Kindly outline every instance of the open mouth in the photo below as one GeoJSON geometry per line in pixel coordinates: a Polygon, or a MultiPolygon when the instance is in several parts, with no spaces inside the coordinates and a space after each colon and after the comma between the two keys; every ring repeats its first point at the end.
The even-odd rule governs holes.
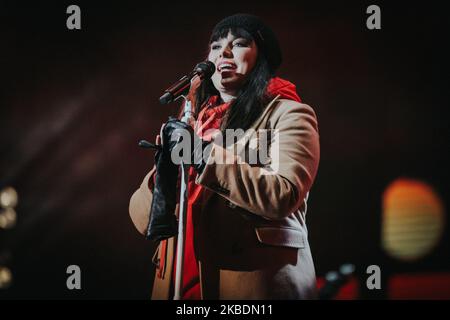
{"type": "Polygon", "coordinates": [[[223,63],[219,65],[217,69],[220,72],[227,71],[231,71],[235,69],[236,69],[236,65],[235,65],[231,63],[223,63]]]}

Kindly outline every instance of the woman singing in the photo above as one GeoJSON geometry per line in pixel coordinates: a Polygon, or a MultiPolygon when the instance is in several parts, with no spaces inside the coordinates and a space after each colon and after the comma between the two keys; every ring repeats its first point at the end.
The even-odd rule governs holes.
{"type": "MultiPolygon", "coordinates": [[[[170,142],[175,130],[181,128],[188,129],[203,139],[201,145],[207,159],[191,166],[189,173],[187,217],[182,289],[182,299],[312,299],[316,297],[316,283],[314,265],[308,242],[308,234],[305,220],[307,199],[317,173],[319,161],[319,136],[316,115],[311,107],[302,103],[293,84],[274,75],[282,60],[281,50],[275,35],[259,18],[251,15],[239,14],[224,19],[215,26],[211,35],[207,59],[217,67],[211,78],[203,81],[194,94],[197,114],[193,129],[179,120],[171,119],[163,127],[157,143],[163,145],[156,157],[156,167],[149,172],[139,188],[131,197],[129,212],[136,227],[143,235],[147,232],[150,212],[162,202],[166,208],[174,208],[170,215],[178,215],[177,208],[168,204],[176,202],[177,167],[168,155],[175,148],[176,142],[170,142]],[[223,143],[224,137],[239,130],[245,134],[230,143],[223,143]],[[156,194],[161,200],[155,204],[156,194]]],[[[171,236],[160,241],[154,257],[156,271],[152,299],[173,299],[177,237],[171,236]]]]}

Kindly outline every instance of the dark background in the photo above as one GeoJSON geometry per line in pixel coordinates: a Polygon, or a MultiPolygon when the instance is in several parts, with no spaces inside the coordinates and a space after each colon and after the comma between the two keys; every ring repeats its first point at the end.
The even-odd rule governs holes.
{"type": "Polygon", "coordinates": [[[177,105],[161,106],[157,100],[163,90],[205,57],[209,34],[214,25],[225,16],[239,12],[253,13],[263,18],[277,33],[284,53],[284,62],[277,75],[296,83],[301,99],[314,108],[318,116],[321,136],[321,159],[318,176],[311,192],[308,215],[309,237],[319,277],[346,262],[356,263],[360,274],[370,264],[378,264],[387,272],[450,272],[450,254],[448,222],[442,240],[428,256],[416,263],[398,263],[390,260],[380,249],[381,197],[384,188],[397,177],[410,177],[430,183],[448,207],[449,138],[447,53],[444,45],[448,40],[448,13],[439,5],[427,2],[417,6],[409,2],[393,4],[373,3],[381,6],[382,30],[366,29],[366,7],[373,2],[262,2],[168,3],[101,2],[96,5],[77,1],[46,5],[2,0],[0,4],[1,74],[0,119],[0,187],[13,186],[19,193],[18,222],[14,229],[0,232],[0,248],[4,259],[14,273],[14,285],[0,295],[9,298],[149,298],[153,279],[152,256],[154,245],[144,240],[133,227],[128,214],[129,198],[153,164],[153,153],[137,147],[137,141],[142,138],[153,140],[162,122],[175,113],[177,105]],[[69,291],[66,287],[66,267],[72,264],[80,265],[82,272],[82,291],[69,291]],[[71,4],[80,5],[82,29],[70,31],[66,27],[66,7],[71,4]]]}

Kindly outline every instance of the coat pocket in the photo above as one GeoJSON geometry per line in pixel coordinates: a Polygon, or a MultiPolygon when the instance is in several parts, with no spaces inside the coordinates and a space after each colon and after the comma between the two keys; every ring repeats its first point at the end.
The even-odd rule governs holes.
{"type": "Polygon", "coordinates": [[[274,246],[280,246],[300,249],[301,248],[305,248],[305,239],[304,235],[302,231],[297,229],[286,227],[274,227],[267,226],[263,227],[256,227],[255,230],[258,241],[261,243],[274,246]]]}

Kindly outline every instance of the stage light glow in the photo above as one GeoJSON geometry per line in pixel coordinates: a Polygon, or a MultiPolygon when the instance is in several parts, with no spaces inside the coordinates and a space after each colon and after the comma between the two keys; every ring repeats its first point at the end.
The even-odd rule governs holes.
{"type": "Polygon", "coordinates": [[[401,178],[391,183],[386,189],[383,196],[382,237],[382,245],[387,254],[394,258],[404,261],[415,261],[430,253],[438,243],[443,233],[445,222],[445,217],[444,206],[440,198],[430,185],[420,181],[411,179],[401,178]]]}
{"type": "Polygon", "coordinates": [[[17,205],[18,201],[18,197],[17,193],[15,189],[11,187],[6,187],[0,191],[0,206],[3,208],[13,208],[17,205]]]}
{"type": "Polygon", "coordinates": [[[11,285],[12,281],[12,274],[10,270],[6,267],[0,266],[0,289],[4,289],[8,288],[11,285]]]}
{"type": "Polygon", "coordinates": [[[14,227],[16,223],[16,215],[17,217],[15,210],[11,208],[8,208],[4,209],[0,209],[0,229],[9,229],[14,227]]]}

